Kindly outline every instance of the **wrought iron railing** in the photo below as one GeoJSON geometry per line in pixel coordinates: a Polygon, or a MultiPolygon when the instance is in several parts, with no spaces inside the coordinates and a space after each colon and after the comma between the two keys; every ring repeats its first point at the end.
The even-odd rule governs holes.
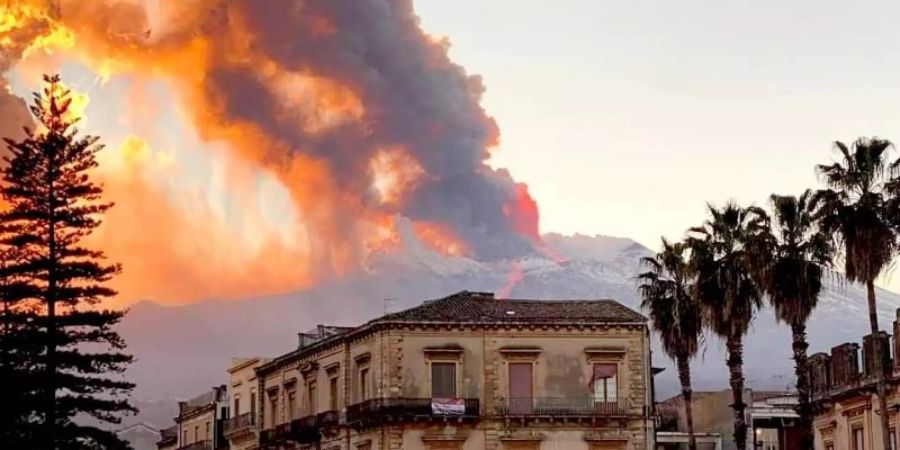
{"type": "Polygon", "coordinates": [[[479,399],[446,399],[424,398],[376,398],[348,406],[346,419],[348,423],[353,424],[366,421],[393,420],[401,420],[407,418],[473,418],[479,416],[479,399]]]}
{"type": "Polygon", "coordinates": [[[335,410],[321,412],[317,416],[318,424],[319,428],[326,428],[335,427],[340,424],[340,413],[335,410]]]}
{"type": "Polygon", "coordinates": [[[224,420],[223,423],[223,430],[226,435],[249,428],[253,428],[255,424],[255,416],[249,412],[224,420]]]}
{"type": "Polygon", "coordinates": [[[583,398],[514,398],[506,399],[500,406],[501,415],[526,416],[543,416],[566,417],[593,416],[623,416],[628,415],[627,405],[622,401],[599,401],[590,397],[583,398]]]}
{"type": "Polygon", "coordinates": [[[309,443],[314,442],[319,439],[318,419],[316,415],[310,415],[291,421],[290,424],[290,435],[291,439],[299,443],[309,443]]]}

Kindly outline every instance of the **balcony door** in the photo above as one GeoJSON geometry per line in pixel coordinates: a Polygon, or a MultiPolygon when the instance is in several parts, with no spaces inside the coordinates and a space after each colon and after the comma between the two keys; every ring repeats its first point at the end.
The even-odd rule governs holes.
{"type": "Polygon", "coordinates": [[[534,405],[533,380],[533,364],[530,362],[509,362],[508,367],[509,391],[509,409],[512,414],[530,414],[533,410],[534,405]]]}
{"type": "Polygon", "coordinates": [[[456,372],[457,370],[455,362],[432,362],[431,366],[432,398],[445,399],[453,399],[457,397],[456,388],[456,372]]]}

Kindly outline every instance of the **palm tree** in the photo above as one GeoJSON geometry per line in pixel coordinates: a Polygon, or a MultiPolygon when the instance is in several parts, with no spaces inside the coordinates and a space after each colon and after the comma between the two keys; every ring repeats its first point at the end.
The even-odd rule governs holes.
{"type": "Polygon", "coordinates": [[[743,208],[733,203],[729,203],[720,208],[708,205],[710,217],[703,225],[689,230],[687,242],[691,249],[690,265],[696,276],[693,288],[706,324],[711,331],[725,339],[728,356],[726,361],[730,372],[730,383],[733,395],[734,427],[734,440],[738,450],[746,450],[747,426],[745,419],[743,364],[743,338],[748,332],[754,314],[761,305],[763,294],[753,275],[758,273],[757,254],[766,221],[765,213],[757,208],[743,208]]]}
{"type": "Polygon", "coordinates": [[[870,325],[873,338],[873,353],[884,448],[890,448],[889,425],[887,412],[884,353],[881,339],[875,338],[879,332],[874,281],[884,269],[889,266],[898,249],[897,233],[893,221],[897,212],[892,211],[890,198],[885,188],[889,180],[890,167],[887,156],[893,146],[890,141],[875,137],[857,139],[852,145],[852,149],[840,142],[835,142],[835,147],[841,155],[841,161],[828,165],[818,165],[817,170],[828,188],[816,192],[813,201],[820,226],[843,251],[844,272],[848,281],[866,284],[870,325]]]}
{"type": "Polygon", "coordinates": [[[691,375],[689,361],[697,354],[702,333],[702,324],[699,306],[691,292],[692,281],[686,256],[688,248],[683,242],[671,243],[662,238],[662,250],[653,257],[643,257],[640,262],[649,270],[638,275],[639,289],[642,299],[642,307],[648,310],[654,328],[659,334],[664,352],[676,362],[683,395],[690,450],[697,450],[693,427],[691,375]]]}
{"type": "Polygon", "coordinates": [[[800,197],[774,195],[770,197],[773,221],[770,235],[760,255],[765,261],[758,273],[758,280],[766,293],[778,320],[791,326],[793,349],[797,382],[799,426],[803,433],[800,448],[813,448],[814,440],[812,425],[812,411],[809,396],[809,371],[807,359],[806,323],[816,305],[822,288],[823,278],[831,266],[833,250],[829,238],[816,226],[812,201],[813,192],[806,190],[800,197]]]}

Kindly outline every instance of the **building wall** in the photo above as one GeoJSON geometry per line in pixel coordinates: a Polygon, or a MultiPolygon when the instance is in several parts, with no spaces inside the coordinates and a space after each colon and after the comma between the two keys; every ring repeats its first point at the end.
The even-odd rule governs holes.
{"type": "MultiPolygon", "coordinates": [[[[232,366],[229,370],[230,377],[227,389],[227,400],[229,405],[230,417],[234,418],[254,411],[253,404],[255,398],[256,409],[255,419],[259,417],[259,384],[254,369],[266,361],[260,358],[242,358],[233,360],[232,366]]],[[[231,450],[248,450],[257,448],[257,439],[256,428],[254,427],[245,432],[235,434],[231,437],[227,436],[231,450]]]]}
{"type": "Polygon", "coordinates": [[[215,437],[215,407],[211,406],[200,413],[190,415],[180,420],[179,427],[179,446],[183,446],[204,441],[214,441],[215,437]]]}
{"type": "MultiPolygon", "coordinates": [[[[831,447],[835,450],[848,449],[853,450],[852,430],[860,427],[863,431],[865,450],[880,450],[882,441],[881,428],[877,395],[870,395],[859,395],[831,403],[817,414],[814,422],[815,446],[816,450],[826,450],[831,447]]],[[[890,428],[894,433],[894,438],[897,439],[896,430],[900,430],[900,417],[896,412],[889,409],[889,416],[890,428]]],[[[900,400],[900,396],[894,390],[888,401],[889,406],[900,400]]]]}
{"type": "Polygon", "coordinates": [[[255,397],[259,398],[257,378],[254,369],[259,366],[261,360],[256,358],[237,360],[233,366],[233,370],[230,370],[230,378],[228,388],[228,393],[230,416],[235,417],[245,413],[251,412],[251,398],[255,397]],[[239,399],[239,402],[235,403],[235,399],[239,399]]]}
{"type": "MultiPolygon", "coordinates": [[[[733,402],[733,396],[730,388],[716,392],[695,393],[692,403],[692,410],[695,430],[704,432],[720,434],[723,438],[723,450],[732,450],[736,448],[734,441],[734,414],[731,406],[733,402]]],[[[687,430],[683,406],[677,408],[679,419],[679,430],[687,430]]],[[[750,402],[752,394],[749,389],[744,392],[744,402],[750,402]]]]}
{"type": "MultiPolygon", "coordinates": [[[[311,382],[316,382],[316,413],[329,410],[329,368],[339,373],[340,408],[372,398],[389,397],[432,398],[430,363],[437,361],[456,362],[457,397],[480,399],[482,420],[476,425],[461,423],[422,424],[418,423],[379,427],[357,431],[342,427],[339,434],[323,437],[321,449],[401,449],[406,450],[429,449],[542,449],[605,449],[642,450],[653,446],[649,439],[649,421],[638,419],[609,423],[603,420],[596,424],[557,421],[521,424],[507,423],[498,413],[508,394],[507,365],[510,360],[522,359],[534,361],[534,397],[590,399],[594,362],[613,363],[617,366],[618,396],[631,414],[644,415],[650,406],[649,375],[649,344],[645,327],[512,327],[486,330],[473,327],[449,325],[445,327],[426,326],[386,329],[316,350],[259,377],[261,397],[266,400],[264,414],[269,416],[268,393],[279,396],[280,410],[287,402],[284,381],[294,379],[297,392],[305,392],[311,382]],[[362,369],[369,370],[368,384],[362,389],[362,369]]],[[[276,420],[264,419],[263,428],[271,428],[276,424],[289,422],[282,412],[276,420]]],[[[309,415],[313,412],[307,407],[293,418],[309,415]]]]}

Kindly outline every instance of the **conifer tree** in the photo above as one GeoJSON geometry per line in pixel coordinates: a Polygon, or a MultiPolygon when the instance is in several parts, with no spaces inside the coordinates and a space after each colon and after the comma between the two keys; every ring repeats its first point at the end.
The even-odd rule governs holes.
{"type": "Polygon", "coordinates": [[[69,110],[71,95],[56,76],[45,76],[44,91],[35,94],[31,110],[37,125],[35,130],[26,129],[26,137],[20,141],[6,140],[11,154],[6,159],[0,192],[8,207],[0,215],[0,223],[12,230],[8,243],[15,247],[18,257],[7,262],[6,270],[19,282],[16,292],[26,292],[34,304],[33,317],[26,326],[30,342],[35,345],[29,364],[39,397],[30,420],[38,426],[35,440],[28,448],[55,450],[82,448],[86,445],[109,449],[127,447],[113,433],[87,423],[120,424],[122,415],[137,412],[126,398],[135,385],[122,379],[122,374],[133,358],[124,352],[125,343],[113,328],[125,312],[103,308],[102,302],[117,293],[105,284],[122,269],[119,265],[106,263],[103,252],[87,248],[82,241],[101,223],[101,217],[113,205],[102,200],[102,186],[91,180],[91,171],[97,167],[96,154],[102,148],[97,137],[80,136],[74,125],[77,121],[69,110]]]}
{"type": "Polygon", "coordinates": [[[39,400],[35,372],[35,355],[41,350],[35,327],[36,307],[29,284],[10,270],[12,265],[18,261],[19,253],[15,247],[8,242],[16,237],[8,233],[8,229],[0,226],[0,405],[0,441],[10,448],[26,448],[35,440],[35,406],[39,400]]]}

